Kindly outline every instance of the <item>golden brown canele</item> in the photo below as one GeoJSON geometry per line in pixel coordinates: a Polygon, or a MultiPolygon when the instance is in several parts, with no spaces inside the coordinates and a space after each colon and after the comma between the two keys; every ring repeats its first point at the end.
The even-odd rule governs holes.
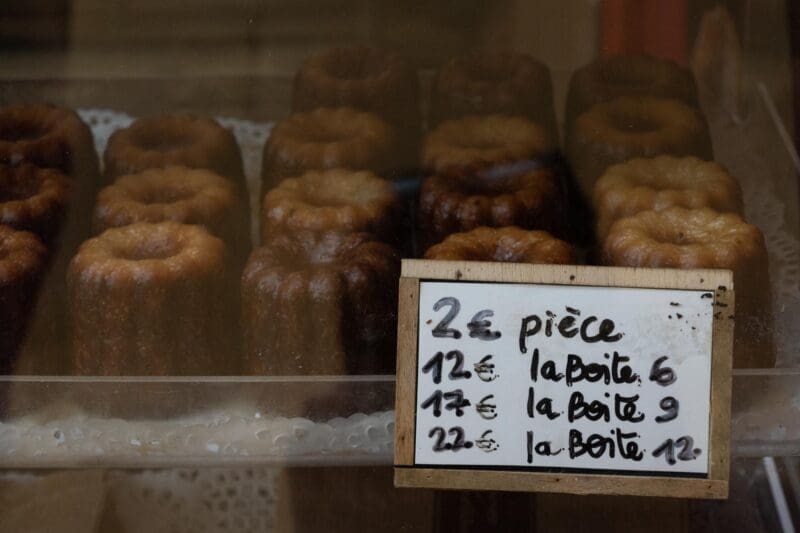
{"type": "Polygon", "coordinates": [[[177,166],[170,166],[164,168],[150,169],[131,175],[123,176],[99,192],[93,216],[93,230],[96,235],[112,227],[121,227],[140,222],[156,223],[166,221],[200,225],[222,240],[240,269],[250,252],[249,222],[239,192],[234,184],[211,171],[177,166]]]}
{"type": "Polygon", "coordinates": [[[712,147],[707,125],[703,116],[697,109],[688,106],[679,100],[670,99],[622,97],[608,102],[597,104],[577,118],[574,124],[567,148],[567,156],[579,186],[586,198],[590,200],[595,182],[609,166],[638,157],[651,157],[664,154],[679,156],[690,155],[709,160],[713,159],[712,147]]]}
{"type": "Polygon", "coordinates": [[[295,114],[279,122],[272,130],[263,150],[262,167],[262,190],[266,192],[286,178],[298,176],[309,170],[321,170],[335,168],[344,168],[354,170],[368,170],[382,176],[388,176],[399,167],[396,136],[391,126],[377,115],[347,107],[337,108],[319,108],[312,111],[295,114]]]}
{"type": "Polygon", "coordinates": [[[29,163],[39,167],[58,169],[72,178],[84,194],[93,194],[99,182],[99,164],[91,130],[74,111],[48,104],[36,103],[22,103],[8,106],[0,109],[0,163],[14,165],[29,163]]]}
{"type": "Polygon", "coordinates": [[[68,209],[70,205],[74,182],[59,170],[51,168],[40,168],[28,163],[15,166],[0,164],[0,224],[9,226],[19,231],[28,231],[35,234],[48,246],[54,244],[63,228],[68,209]]]}
{"type": "Polygon", "coordinates": [[[235,321],[230,285],[225,270],[225,245],[200,226],[166,222],[154,224],[143,222],[108,230],[84,243],[70,265],[67,279],[72,326],[73,371],[81,375],[209,375],[237,371],[237,362],[231,358],[239,336],[230,328],[235,321]]]}
{"type": "Polygon", "coordinates": [[[243,335],[247,368],[254,374],[305,375],[359,373],[391,373],[394,368],[394,350],[399,257],[393,248],[362,233],[309,233],[279,235],[253,252],[243,274],[241,291],[243,335]]]}
{"type": "Polygon", "coordinates": [[[641,211],[652,210],[658,211],[671,207],[697,208],[708,207],[720,212],[743,213],[742,193],[739,181],[717,162],[705,161],[692,156],[678,157],[664,155],[653,158],[638,158],[610,167],[597,182],[594,187],[593,202],[597,219],[597,229],[598,243],[602,241],[610,226],[615,220],[633,215],[641,211]]]}
{"type": "Polygon", "coordinates": [[[421,165],[428,172],[439,174],[456,173],[494,166],[506,165],[521,161],[535,160],[552,155],[555,150],[555,144],[545,128],[525,118],[496,115],[470,116],[443,122],[424,137],[421,153],[421,165]]]}
{"type": "Polygon", "coordinates": [[[606,264],[616,266],[660,268],[716,268],[732,270],[734,278],[735,308],[734,368],[774,367],[773,320],[767,255],[764,237],[759,229],[747,223],[738,214],[717,212],[709,208],[691,209],[673,207],[660,211],[643,211],[633,216],[617,220],[611,227],[604,243],[604,260],[606,264]]]}
{"type": "Polygon", "coordinates": [[[334,169],[323,171],[309,171],[299,177],[287,179],[265,195],[262,207],[262,242],[266,242],[274,235],[284,232],[316,231],[367,232],[382,240],[394,242],[399,239],[398,230],[402,213],[402,202],[390,183],[369,172],[334,169]]]}
{"type": "Polygon", "coordinates": [[[442,176],[436,175],[426,178],[421,188],[418,212],[419,243],[421,249],[441,241],[449,234],[466,231],[482,226],[496,227],[519,226],[525,229],[539,229],[561,234],[565,228],[566,212],[566,202],[556,175],[549,169],[539,168],[519,173],[494,173],[488,176],[482,173],[442,176]]]}
{"type": "Polygon", "coordinates": [[[480,52],[451,59],[439,69],[434,83],[431,107],[433,122],[437,124],[443,121],[470,115],[483,115],[496,114],[525,117],[543,126],[554,140],[558,138],[553,102],[553,90],[549,68],[529,55],[521,53],[498,53],[480,52]]]}
{"type": "Polygon", "coordinates": [[[150,168],[158,168],[173,165],[208,169],[234,182],[243,191],[247,191],[241,153],[233,133],[211,118],[187,114],[163,114],[155,116],[139,118],[126,128],[115,131],[110,137],[104,155],[106,184],[111,183],[119,176],[134,174],[150,168]]]}
{"type": "Polygon", "coordinates": [[[574,72],[571,78],[568,91],[565,118],[565,123],[568,129],[578,116],[596,104],[609,101],[621,97],[649,97],[677,99],[693,107],[699,106],[695,79],[691,71],[669,60],[640,54],[638,55],[619,55],[598,59],[574,72]]]}
{"type": "Polygon", "coordinates": [[[563,264],[573,264],[577,262],[575,250],[571,245],[554,237],[546,231],[528,230],[511,226],[500,228],[479,227],[470,231],[452,234],[440,243],[429,248],[425,254],[425,259],[528,263],[563,264]]]}
{"type": "Polygon", "coordinates": [[[47,262],[47,250],[36,235],[0,224],[0,374],[12,373],[18,351],[22,347],[37,298],[38,289],[43,278],[47,262]]]}
{"type": "Polygon", "coordinates": [[[419,99],[419,83],[415,69],[404,60],[393,54],[374,48],[359,46],[330,48],[309,57],[295,75],[293,86],[292,103],[292,113],[311,110],[321,107],[337,107],[346,106],[374,113],[384,119],[396,129],[404,161],[416,151],[421,128],[421,111],[419,99]]]}

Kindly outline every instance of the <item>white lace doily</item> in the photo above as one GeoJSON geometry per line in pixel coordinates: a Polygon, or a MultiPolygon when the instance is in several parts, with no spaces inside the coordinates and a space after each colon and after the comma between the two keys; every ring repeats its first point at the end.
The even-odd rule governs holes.
{"type": "Polygon", "coordinates": [[[150,533],[226,533],[252,531],[267,532],[275,529],[276,487],[277,470],[262,468],[238,468],[216,469],[177,469],[136,472],[115,471],[110,473],[108,480],[116,515],[127,531],[146,531],[150,533]]]}
{"type": "Polygon", "coordinates": [[[777,348],[777,367],[800,367],[800,322],[796,318],[800,312],[800,241],[797,234],[788,227],[787,218],[797,220],[797,192],[790,155],[778,136],[775,125],[763,107],[757,105],[746,122],[736,124],[726,120],[709,120],[717,157],[739,180],[742,186],[747,220],[762,230],[768,250],[770,282],[775,320],[774,332],[777,348]],[[790,218],[788,209],[795,210],[790,218]],[[784,197],[792,203],[787,204],[784,197]]]}
{"type": "Polygon", "coordinates": [[[45,411],[7,423],[0,423],[0,458],[5,465],[26,467],[31,464],[31,458],[52,465],[94,464],[106,457],[114,457],[114,464],[138,466],[143,462],[158,465],[161,459],[173,464],[267,463],[283,463],[306,457],[331,464],[391,462],[393,447],[394,412],[357,413],[344,418],[316,421],[305,418],[273,417],[245,407],[221,406],[212,410],[189,416],[162,420],[129,420],[88,416],[73,409],[61,409],[51,414],[45,411]],[[64,415],[64,411],[75,414],[64,415]]]}
{"type": "MultiPolygon", "coordinates": [[[[42,505],[56,505],[62,501],[53,493],[64,490],[83,490],[82,483],[88,482],[92,487],[80,502],[89,508],[102,504],[102,531],[116,531],[158,533],[220,533],[269,532],[276,528],[277,481],[278,471],[274,469],[256,468],[211,468],[198,470],[177,468],[164,470],[130,471],[112,470],[99,477],[96,472],[75,472],[55,483],[40,485],[50,473],[3,471],[0,475],[5,490],[12,493],[17,490],[30,494],[31,490],[27,486],[40,483],[36,490],[42,490],[42,505]]],[[[29,525],[35,527],[37,531],[62,531],[57,513],[45,513],[45,517],[30,517],[29,525]]]]}

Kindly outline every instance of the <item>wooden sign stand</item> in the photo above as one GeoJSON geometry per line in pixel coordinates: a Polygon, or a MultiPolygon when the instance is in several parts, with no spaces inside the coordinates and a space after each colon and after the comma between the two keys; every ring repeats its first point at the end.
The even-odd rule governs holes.
{"type": "Polygon", "coordinates": [[[410,260],[404,260],[399,293],[398,358],[396,399],[395,486],[473,490],[491,490],[618,495],[725,499],[728,494],[732,352],[734,295],[731,271],[717,270],[636,269],[631,268],[410,260]],[[494,470],[481,468],[419,467],[415,462],[415,439],[420,280],[443,280],[461,282],[485,282],[518,283],[586,287],[612,287],[696,290],[713,293],[715,305],[725,308],[725,313],[715,313],[712,325],[712,345],[708,455],[708,471],[705,477],[685,477],[638,475],[617,475],[585,473],[540,472],[510,469],[494,470]]]}

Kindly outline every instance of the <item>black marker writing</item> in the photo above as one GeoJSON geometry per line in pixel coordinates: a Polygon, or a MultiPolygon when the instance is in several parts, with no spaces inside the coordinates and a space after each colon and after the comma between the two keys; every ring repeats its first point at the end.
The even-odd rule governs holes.
{"type": "Polygon", "coordinates": [[[437,352],[422,368],[423,373],[431,373],[435,384],[441,383],[443,364],[443,360],[455,360],[455,364],[448,375],[449,379],[453,380],[462,379],[469,379],[471,376],[471,372],[463,370],[464,358],[463,353],[457,350],[452,350],[445,355],[441,352],[437,352]]]}
{"type": "Polygon", "coordinates": [[[636,461],[642,461],[643,455],[636,441],[638,434],[634,432],[625,433],[618,428],[611,431],[614,437],[605,437],[598,434],[591,434],[584,440],[583,435],[579,430],[571,429],[569,433],[569,455],[571,459],[587,454],[591,457],[596,459],[606,455],[613,459],[618,451],[621,458],[636,461]]]}
{"type": "Polygon", "coordinates": [[[545,397],[536,402],[535,401],[535,392],[533,387],[529,387],[526,409],[529,417],[534,418],[536,413],[540,414],[546,417],[550,420],[560,417],[560,413],[553,412],[553,401],[551,398],[545,397]]]}
{"type": "Polygon", "coordinates": [[[447,432],[443,427],[435,426],[428,433],[428,438],[435,438],[435,442],[432,450],[436,452],[449,451],[457,452],[461,449],[468,449],[472,447],[473,443],[465,440],[465,436],[463,428],[457,426],[450,428],[447,432]],[[455,436],[453,442],[446,442],[446,435],[455,436]]]}
{"type": "Polygon", "coordinates": [[[494,394],[489,394],[480,399],[480,400],[476,405],[476,410],[481,418],[488,420],[492,420],[498,416],[497,411],[497,405],[489,401],[494,399],[494,394]]]}
{"type": "Polygon", "coordinates": [[[439,338],[452,338],[457,339],[461,337],[461,333],[457,330],[448,327],[460,310],[460,303],[455,297],[443,297],[434,304],[433,309],[434,311],[438,311],[447,305],[450,309],[443,319],[440,321],[432,331],[432,336],[439,338]]]}
{"type": "Polygon", "coordinates": [[[533,457],[534,451],[537,455],[544,456],[555,456],[560,454],[562,450],[560,447],[558,450],[552,450],[552,445],[550,441],[539,441],[538,443],[534,441],[534,431],[527,431],[526,435],[527,453],[527,460],[528,464],[533,464],[533,457]]]}
{"type": "Polygon", "coordinates": [[[617,393],[615,396],[615,415],[618,420],[625,422],[629,422],[636,423],[640,422],[644,419],[644,415],[638,411],[636,402],[639,400],[639,395],[627,396],[623,396],[617,393]]]}
{"type": "Polygon", "coordinates": [[[651,368],[649,379],[663,386],[669,386],[677,380],[677,376],[671,368],[667,367],[662,367],[662,365],[668,358],[668,356],[662,356],[655,360],[651,368]]]}
{"type": "Polygon", "coordinates": [[[495,313],[489,309],[480,311],[474,315],[471,321],[466,325],[470,331],[468,335],[472,338],[476,338],[482,340],[486,340],[490,341],[498,339],[501,337],[501,332],[490,330],[491,326],[491,322],[487,318],[492,317],[495,313]]]}
{"type": "MultiPolygon", "coordinates": [[[[615,351],[611,357],[611,366],[604,363],[584,363],[582,358],[575,354],[569,354],[567,358],[566,375],[566,384],[569,386],[581,381],[594,382],[602,381],[606,384],[614,383],[617,384],[627,384],[636,382],[638,377],[627,363],[631,359],[616,352],[615,351]]],[[[605,354],[607,358],[610,354],[605,354]]]]}
{"type": "Polygon", "coordinates": [[[696,459],[703,451],[698,448],[693,448],[694,442],[693,438],[689,436],[683,436],[673,441],[672,439],[668,439],[651,453],[654,457],[658,457],[664,455],[666,462],[670,465],[676,464],[676,447],[682,448],[677,454],[677,460],[688,461],[696,459]]]}
{"type": "Polygon", "coordinates": [[[665,411],[665,414],[654,417],[657,423],[662,423],[670,421],[676,418],[679,412],[679,403],[677,399],[668,395],[662,399],[659,403],[660,408],[665,411]]]}
{"type": "MultiPolygon", "coordinates": [[[[589,316],[582,320],[581,325],[577,326],[580,311],[572,308],[567,308],[569,315],[565,316],[557,323],[555,330],[562,336],[566,338],[573,338],[579,333],[582,340],[587,343],[606,342],[610,343],[619,341],[623,337],[623,333],[615,332],[615,322],[610,319],[602,319],[594,332],[590,332],[590,327],[599,319],[595,316],[589,316]]],[[[519,335],[519,349],[521,353],[527,353],[527,339],[540,333],[543,328],[545,337],[551,337],[554,331],[553,326],[557,316],[550,311],[546,311],[544,320],[538,315],[529,315],[522,318],[519,335]]]]}

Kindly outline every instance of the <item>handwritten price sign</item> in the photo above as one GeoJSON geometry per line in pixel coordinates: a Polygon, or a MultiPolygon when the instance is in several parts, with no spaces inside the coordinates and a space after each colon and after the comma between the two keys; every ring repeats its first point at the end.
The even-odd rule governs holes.
{"type": "Polygon", "coordinates": [[[729,273],[720,271],[639,271],[601,268],[414,261],[405,263],[401,294],[396,481],[398,485],[610,493],[673,496],[723,497],[727,494],[728,434],[733,290],[729,273]],[[645,485],[646,478],[657,479],[655,484],[645,485]]]}

